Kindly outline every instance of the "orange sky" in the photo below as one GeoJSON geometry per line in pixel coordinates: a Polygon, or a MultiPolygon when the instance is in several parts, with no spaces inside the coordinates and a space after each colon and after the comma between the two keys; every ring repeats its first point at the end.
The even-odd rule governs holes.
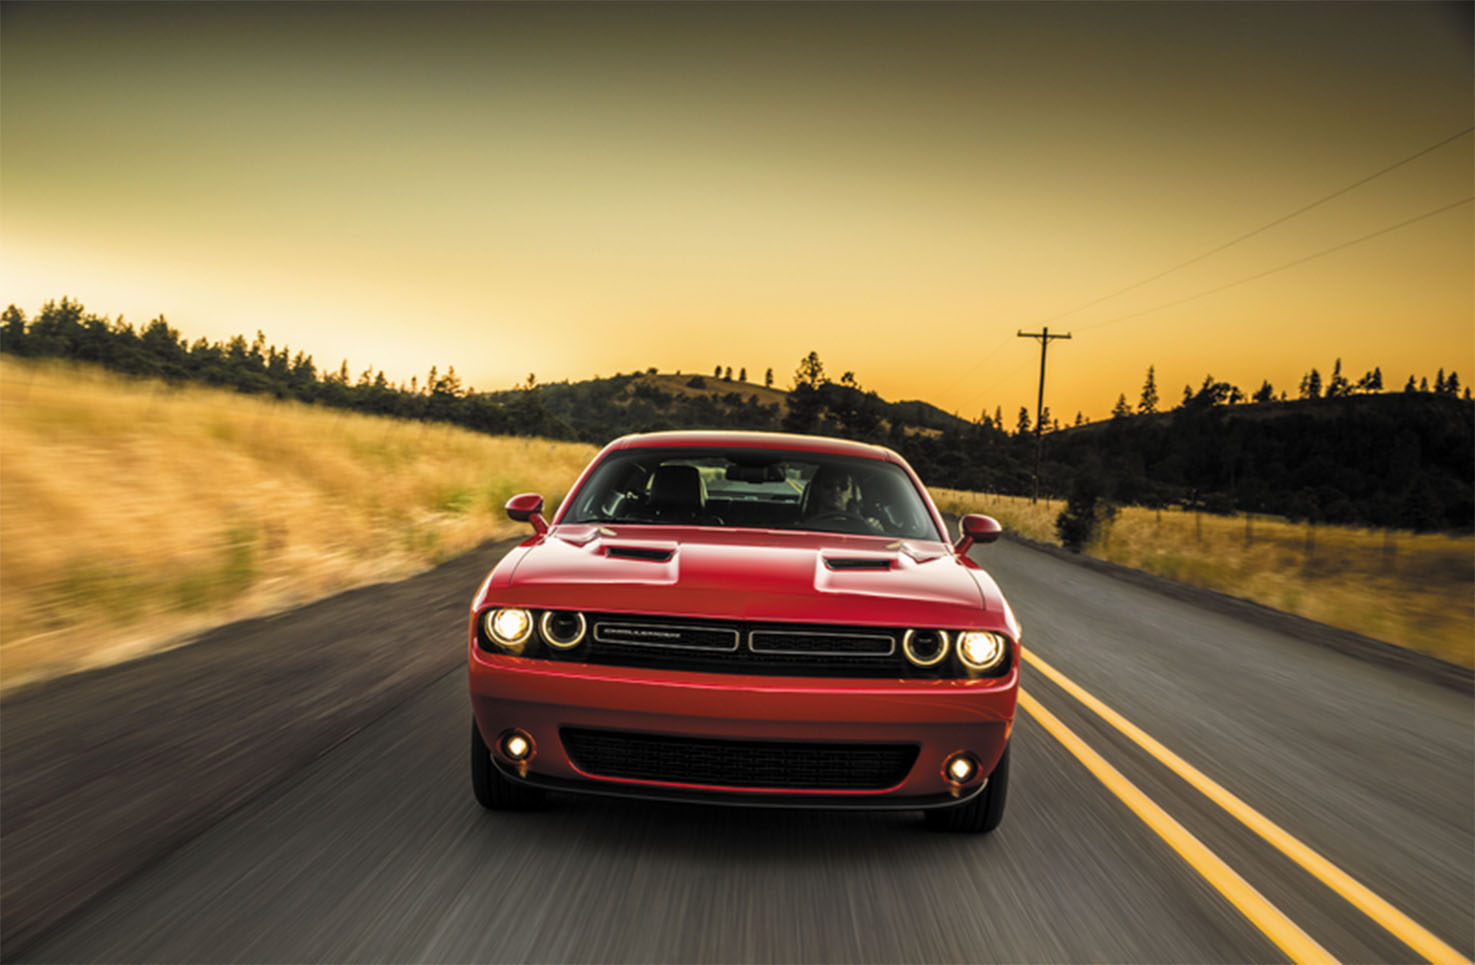
{"type": "Polygon", "coordinates": [[[1166,404],[1207,373],[1253,390],[1263,377],[1290,391],[1312,365],[1328,373],[1336,356],[1354,378],[1376,364],[1390,384],[1452,368],[1475,378],[1471,204],[1275,274],[1183,304],[1122,319],[1299,259],[1471,196],[1475,175],[1470,134],[1262,234],[1131,292],[1061,315],[1255,229],[1472,125],[1471,7],[1414,4],[584,5],[5,5],[0,8],[0,299],[31,311],[61,294],[140,323],[161,312],[193,339],[257,330],[325,364],[383,368],[396,381],[447,363],[480,389],[639,370],[773,369],[785,385],[803,354],[817,349],[833,377],[848,369],[888,399],[922,398],[966,416],[1033,405],[1039,346],[1014,334],[1044,322],[1075,337],[1052,346],[1047,402],[1059,417],[1105,417],[1120,391],[1133,401],[1151,364],[1166,404]]]}

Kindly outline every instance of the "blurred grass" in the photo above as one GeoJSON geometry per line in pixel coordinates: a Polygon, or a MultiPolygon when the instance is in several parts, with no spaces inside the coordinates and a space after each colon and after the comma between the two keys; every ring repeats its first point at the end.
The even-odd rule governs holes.
{"type": "MultiPolygon", "coordinates": [[[[1440,534],[1420,534],[1324,525],[1291,524],[1278,517],[1202,515],[1179,510],[1121,507],[1115,519],[1085,547],[1088,555],[1192,585],[1208,588],[1421,652],[1467,667],[1475,666],[1475,537],[1440,534]]],[[[1006,529],[1038,542],[1061,545],[1053,525],[1065,506],[1061,500],[1032,504],[1027,498],[933,488],[933,498],[944,512],[994,515],[1006,529]]]]}
{"type": "Polygon", "coordinates": [[[506,519],[502,504],[517,491],[543,492],[550,513],[595,451],[591,446],[523,438],[495,438],[444,425],[388,419],[211,389],[120,378],[91,367],[0,359],[0,689],[174,645],[210,626],[288,608],[350,587],[408,576],[488,540],[531,531],[506,519]]]}

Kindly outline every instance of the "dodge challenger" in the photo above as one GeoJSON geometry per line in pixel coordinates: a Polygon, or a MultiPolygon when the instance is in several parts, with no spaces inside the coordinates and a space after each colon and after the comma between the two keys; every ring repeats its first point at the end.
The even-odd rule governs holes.
{"type": "Polygon", "coordinates": [[[530,524],[533,533],[496,564],[475,595],[470,618],[471,782],[476,799],[488,809],[521,809],[538,805],[549,791],[758,806],[920,810],[940,830],[990,832],[1002,819],[1008,786],[1010,738],[1019,680],[1019,624],[997,585],[967,553],[972,544],[997,540],[1001,527],[986,515],[963,516],[955,543],[916,473],[890,449],[836,439],[760,432],[661,432],[622,437],[604,448],[580,476],[550,522],[538,494],[515,495],[506,505],[509,518],[530,524]]]}

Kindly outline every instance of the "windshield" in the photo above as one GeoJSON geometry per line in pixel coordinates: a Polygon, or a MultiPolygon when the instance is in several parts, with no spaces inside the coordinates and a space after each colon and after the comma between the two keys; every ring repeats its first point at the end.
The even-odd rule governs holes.
{"type": "Polygon", "coordinates": [[[755,450],[637,449],[614,452],[600,462],[576,494],[563,523],[631,523],[806,530],[933,540],[941,538],[915,484],[899,466],[878,460],[811,453],[755,450]]]}

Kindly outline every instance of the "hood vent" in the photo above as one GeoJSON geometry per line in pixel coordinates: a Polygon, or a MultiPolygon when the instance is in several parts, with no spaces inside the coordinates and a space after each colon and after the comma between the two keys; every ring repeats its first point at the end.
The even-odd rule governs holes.
{"type": "Polygon", "coordinates": [[[829,569],[839,571],[862,570],[888,570],[892,568],[892,560],[885,558],[861,558],[827,557],[823,560],[829,569]]]}
{"type": "Polygon", "coordinates": [[[613,558],[630,559],[658,562],[667,562],[673,557],[673,550],[646,547],[628,546],[612,546],[606,547],[606,555],[613,558]]]}

